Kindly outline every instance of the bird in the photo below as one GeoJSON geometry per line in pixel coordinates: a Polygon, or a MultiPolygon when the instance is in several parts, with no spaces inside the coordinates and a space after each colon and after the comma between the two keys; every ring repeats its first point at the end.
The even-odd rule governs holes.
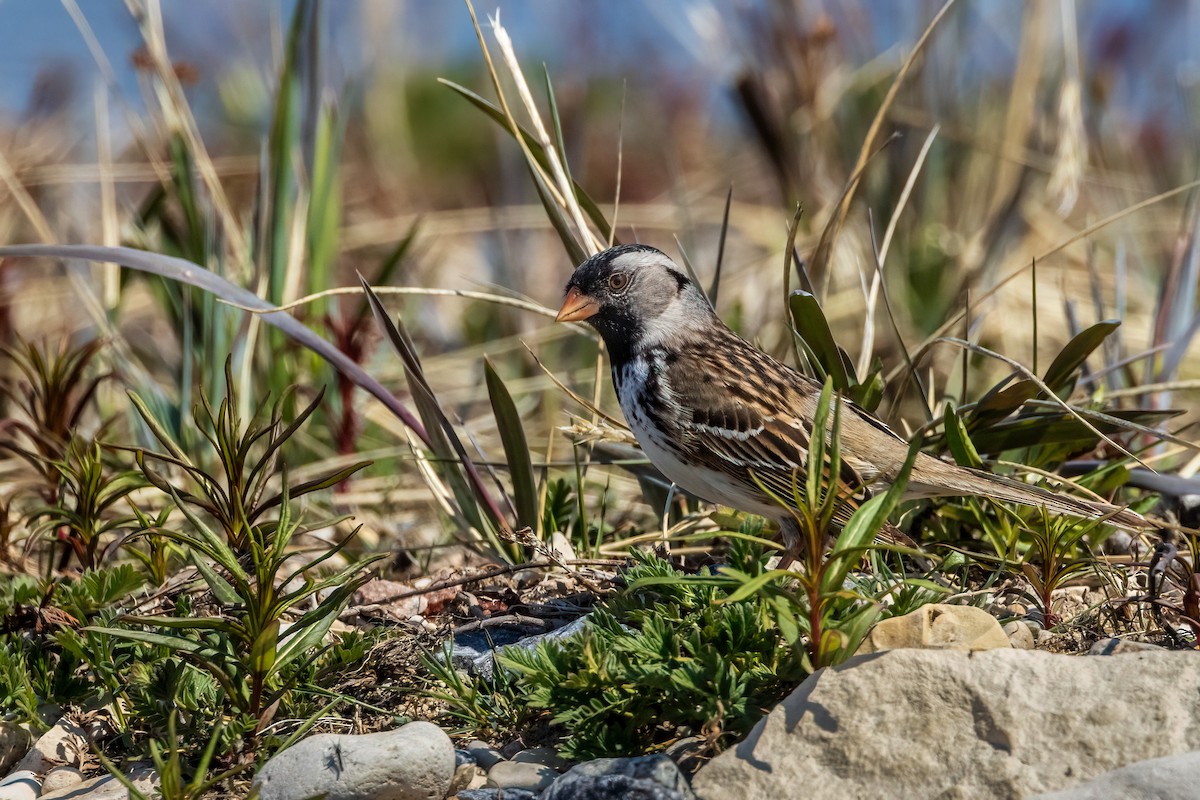
{"type": "MultiPolygon", "coordinates": [[[[794,562],[804,547],[803,533],[789,499],[803,482],[807,452],[823,384],[766,354],[732,331],[720,318],[696,282],[661,250],[642,244],[623,244],[601,251],[579,264],[569,279],[556,321],[586,323],[598,332],[608,350],[613,384],[625,419],[649,461],[678,487],[705,500],[764,517],[779,525],[784,546],[782,566],[794,562]]],[[[1005,477],[951,463],[921,451],[915,457],[905,489],[905,499],[977,495],[1082,518],[1106,518],[1113,523],[1138,528],[1147,527],[1146,520],[1131,510],[1075,498],[1005,477]]],[[[865,409],[840,398],[839,424],[840,479],[851,492],[851,508],[896,482],[909,455],[910,443],[865,409]]],[[[834,522],[844,524],[850,512],[843,510],[834,522]]]]}

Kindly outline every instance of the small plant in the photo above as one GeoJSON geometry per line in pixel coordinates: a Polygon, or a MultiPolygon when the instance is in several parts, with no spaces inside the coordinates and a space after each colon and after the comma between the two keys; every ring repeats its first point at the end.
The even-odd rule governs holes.
{"type": "MultiPolygon", "coordinates": [[[[635,564],[626,575],[630,587],[596,610],[579,636],[542,644],[531,650],[512,649],[499,657],[499,664],[516,673],[516,690],[528,706],[545,715],[565,732],[559,749],[569,758],[634,755],[661,748],[676,738],[716,728],[731,736],[746,732],[768,708],[803,678],[804,671],[797,653],[777,628],[773,609],[760,593],[734,599],[727,580],[722,584],[684,575],[654,555],[634,551],[635,564]]],[[[730,559],[734,569],[749,573],[760,570],[765,556],[756,543],[738,540],[731,546],[730,559]]]]}
{"type": "Polygon", "coordinates": [[[281,448],[316,407],[319,396],[290,424],[284,425],[280,400],[268,415],[262,408],[244,427],[236,415],[237,398],[227,369],[228,393],[216,413],[205,403],[206,417],[197,416],[221,466],[221,476],[211,475],[195,465],[147,413],[143,405],[137,406],[170,454],[137,454],[149,482],[168,494],[186,524],[176,527],[164,526],[165,514],[146,532],[176,543],[187,555],[221,609],[215,616],[196,616],[179,607],[176,615],[120,617],[121,626],[98,626],[86,630],[155,646],[206,672],[219,685],[230,708],[261,731],[304,672],[300,668],[320,654],[322,640],[353,592],[368,579],[368,565],[382,556],[354,563],[320,577],[312,577],[319,566],[342,551],[354,534],[310,562],[293,565],[291,544],[308,529],[298,521],[293,498],[335,485],[366,464],[335,471],[291,488],[285,466],[280,464],[281,448]],[[193,480],[195,491],[187,491],[146,465],[149,459],[172,464],[193,480]]]}
{"type": "MultiPolygon", "coordinates": [[[[224,734],[224,727],[221,722],[217,722],[205,747],[194,766],[190,765],[176,728],[176,714],[173,710],[168,718],[165,744],[151,740],[148,749],[160,782],[153,800],[201,800],[213,787],[246,770],[251,765],[242,764],[215,774],[210,774],[209,769],[224,734]]],[[[140,800],[152,800],[102,754],[97,752],[98,758],[107,771],[128,790],[130,796],[140,800]]],[[[259,795],[256,788],[245,800],[252,800],[259,795]]]]}
{"type": "Polygon", "coordinates": [[[58,540],[65,545],[59,569],[65,568],[72,553],[83,568],[91,569],[97,566],[97,553],[104,535],[137,523],[137,517],[129,515],[119,516],[113,514],[113,508],[133,492],[147,484],[140,471],[115,468],[105,459],[100,445],[96,441],[86,445],[77,438],[72,438],[62,459],[47,462],[60,474],[60,486],[57,492],[57,503],[35,512],[30,519],[44,518],[43,525],[55,531],[58,540]]]}
{"type": "Polygon", "coordinates": [[[424,653],[421,659],[422,666],[442,688],[426,690],[428,695],[447,704],[450,714],[475,734],[494,737],[519,732],[535,713],[530,711],[518,689],[515,674],[498,668],[490,680],[477,676],[466,676],[451,665],[451,649],[448,645],[440,655],[424,653]]]}
{"type": "Polygon", "coordinates": [[[1072,579],[1099,568],[1097,561],[1087,552],[1084,537],[1099,526],[1099,521],[1082,521],[1065,518],[1053,518],[1042,508],[1040,522],[1029,529],[1031,544],[1020,565],[1023,574],[1029,582],[1032,593],[1043,615],[1046,628],[1053,628],[1062,621],[1054,611],[1051,603],[1055,592],[1072,579]]]}
{"type": "MultiPolygon", "coordinates": [[[[55,351],[26,342],[10,347],[0,347],[0,359],[15,367],[15,375],[0,382],[0,400],[7,401],[7,414],[17,413],[0,420],[0,452],[7,451],[28,463],[36,474],[34,490],[46,508],[58,508],[63,489],[76,489],[75,501],[79,501],[80,486],[69,486],[72,475],[84,483],[91,478],[82,474],[92,467],[83,464],[94,455],[78,444],[78,429],[98,387],[108,375],[88,376],[104,342],[95,340],[76,348],[69,348],[65,342],[55,351]]],[[[80,540],[78,527],[63,524],[55,530],[55,538],[63,544],[59,567],[64,567],[74,552],[87,567],[87,544],[80,540]]],[[[99,523],[98,518],[80,519],[83,528],[99,523]]],[[[8,516],[11,497],[0,499],[5,507],[4,517],[8,516]]],[[[7,521],[0,517],[0,527],[7,528],[7,521]]],[[[1,538],[7,549],[7,530],[1,538]]]]}
{"type": "MultiPolygon", "coordinates": [[[[76,578],[49,580],[18,576],[0,585],[0,710],[40,727],[54,721],[43,717],[69,705],[98,709],[123,692],[125,670],[142,658],[150,658],[143,645],[113,639],[76,628],[93,620],[103,625],[118,614],[117,607],[144,584],[144,579],[131,564],[86,571],[76,578]]],[[[112,707],[119,718],[123,711],[119,702],[112,707]]]]}
{"type": "Polygon", "coordinates": [[[727,568],[720,572],[739,585],[730,600],[761,592],[775,609],[781,632],[793,645],[804,649],[804,668],[809,672],[841,662],[855,651],[879,613],[880,605],[845,588],[848,575],[874,546],[874,540],[887,523],[887,516],[899,502],[917,450],[914,445],[900,474],[887,493],[860,502],[860,488],[848,485],[843,480],[838,442],[840,399],[833,403],[833,378],[827,378],[814,417],[814,431],[830,430],[828,443],[821,435],[813,436],[806,458],[804,480],[794,479],[792,498],[774,498],[792,513],[801,534],[800,573],[777,569],[754,576],[727,568]],[[832,423],[827,426],[831,407],[833,411],[832,423]],[[789,585],[793,583],[800,589],[798,593],[789,585]]]}

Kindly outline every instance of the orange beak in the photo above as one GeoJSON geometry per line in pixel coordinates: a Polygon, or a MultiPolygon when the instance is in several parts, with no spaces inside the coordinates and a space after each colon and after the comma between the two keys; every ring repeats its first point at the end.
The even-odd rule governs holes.
{"type": "Polygon", "coordinates": [[[574,322],[586,320],[598,313],[599,308],[597,302],[591,297],[581,292],[575,287],[571,286],[556,317],[556,322],[574,322]]]}

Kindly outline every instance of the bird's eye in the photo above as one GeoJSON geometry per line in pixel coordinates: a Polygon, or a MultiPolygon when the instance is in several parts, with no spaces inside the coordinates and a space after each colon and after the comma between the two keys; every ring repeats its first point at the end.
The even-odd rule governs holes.
{"type": "Polygon", "coordinates": [[[624,290],[628,287],[630,280],[630,274],[626,272],[617,272],[609,276],[608,281],[609,289],[615,292],[620,292],[624,290]]]}

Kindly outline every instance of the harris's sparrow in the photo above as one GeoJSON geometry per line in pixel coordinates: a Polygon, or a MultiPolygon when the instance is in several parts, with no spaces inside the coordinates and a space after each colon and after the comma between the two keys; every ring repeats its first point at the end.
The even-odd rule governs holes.
{"type": "MultiPolygon", "coordinates": [[[[570,278],[557,321],[585,321],[598,331],[609,350],[613,380],[623,413],[647,457],[670,481],[701,498],[772,519],[779,524],[789,557],[800,550],[800,530],[792,513],[761,487],[771,487],[777,498],[790,498],[798,473],[801,479],[822,385],[753,347],[727,327],[689,276],[661,251],[645,245],[622,245],[603,251],[581,264],[570,278]]],[[[1144,528],[1147,521],[1132,511],[1092,503],[977,470],[961,467],[921,452],[915,460],[906,489],[907,498],[977,495],[1089,518],[1111,515],[1114,523],[1144,528]]],[[[896,479],[906,460],[910,444],[862,408],[843,400],[840,421],[841,479],[865,495],[886,488],[896,479]]]]}

